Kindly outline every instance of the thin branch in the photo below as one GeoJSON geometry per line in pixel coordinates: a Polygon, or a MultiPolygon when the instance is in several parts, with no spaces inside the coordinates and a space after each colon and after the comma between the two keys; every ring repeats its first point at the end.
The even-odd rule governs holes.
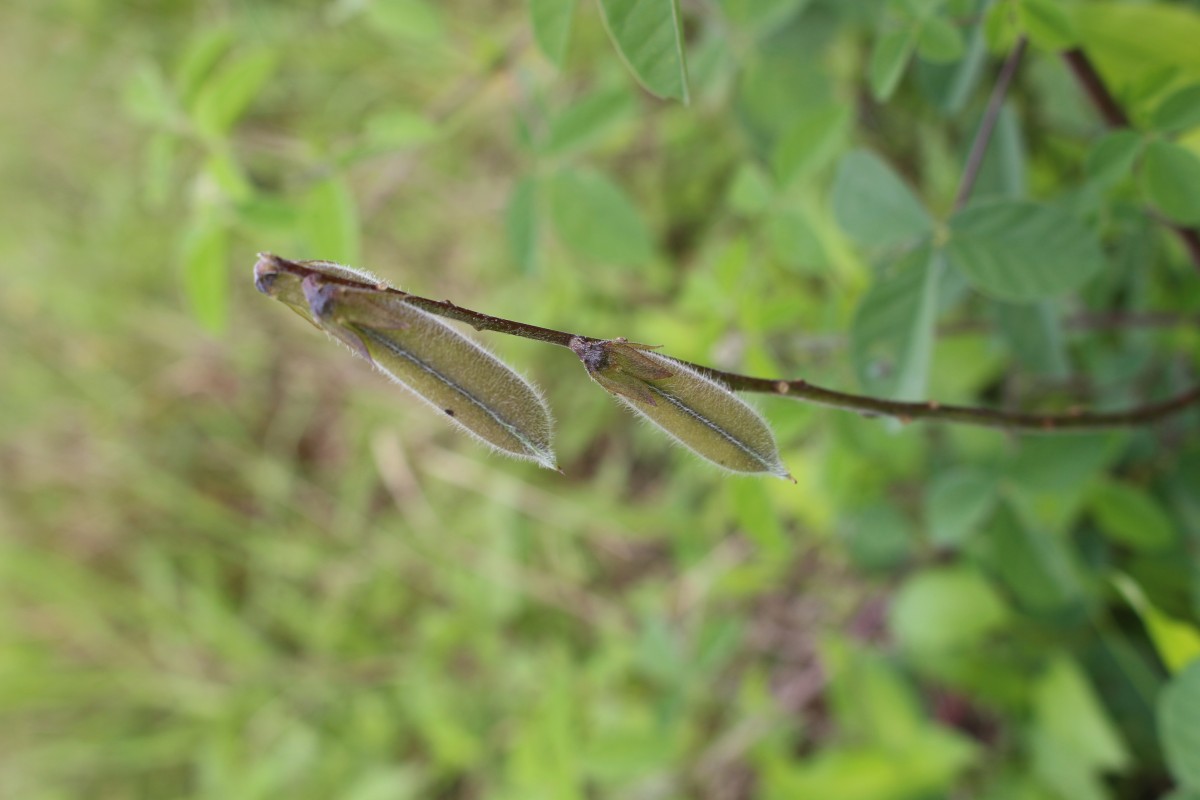
{"type": "Polygon", "coordinates": [[[1119,128],[1131,127],[1131,122],[1124,110],[1110,91],[1086,54],[1080,48],[1063,52],[1063,57],[1069,67],[1095,107],[1110,127],[1119,128]]]}
{"type": "MultiPolygon", "coordinates": [[[[1115,128],[1131,128],[1131,121],[1127,114],[1105,84],[1102,77],[1084,51],[1080,49],[1074,49],[1063,53],[1064,59],[1082,88],[1109,126],[1115,128]]],[[[1193,264],[1200,270],[1200,232],[1195,228],[1180,225],[1158,217],[1160,222],[1172,230],[1180,240],[1186,249],[1193,264]]]]}
{"type": "Polygon", "coordinates": [[[988,102],[987,108],[974,138],[955,199],[953,207],[955,211],[961,210],[967,204],[981,169],[995,126],[998,121],[1006,95],[1019,66],[1027,45],[1026,37],[1020,37],[1004,62],[988,102]]]}
{"type": "MultiPolygon", "coordinates": [[[[1094,430],[1150,424],[1200,403],[1200,385],[1164,401],[1111,412],[1086,412],[1076,409],[1060,414],[1008,412],[985,408],[941,404],[935,401],[903,402],[827,389],[800,379],[757,378],[689,362],[680,362],[724,383],[733,390],[771,394],[873,416],[893,417],[903,422],[922,420],[958,423],[1012,430],[1044,433],[1094,430]]],[[[327,282],[383,292],[406,298],[406,302],[430,313],[472,325],[476,330],[496,332],[568,347],[572,338],[594,343],[605,340],[570,332],[547,328],[485,314],[445,301],[432,300],[385,286],[377,286],[319,272],[305,265],[270,254],[261,254],[259,259],[273,269],[303,278],[315,274],[327,282]]]]}

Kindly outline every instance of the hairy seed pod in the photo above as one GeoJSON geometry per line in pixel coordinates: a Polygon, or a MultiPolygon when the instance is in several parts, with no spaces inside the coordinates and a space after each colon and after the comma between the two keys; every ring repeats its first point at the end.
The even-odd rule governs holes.
{"type": "Polygon", "coordinates": [[[582,361],[592,379],[634,411],[654,424],[691,451],[729,471],[747,473],[767,473],[789,480],[794,480],[780,460],[773,434],[762,416],[723,385],[672,359],[654,352],[656,348],[623,340],[593,341],[575,337],[569,345],[582,361]]]}
{"type": "Polygon", "coordinates": [[[293,273],[276,269],[261,259],[255,270],[256,285],[359,354],[467,432],[504,453],[534,461],[550,469],[557,469],[552,447],[552,419],[546,402],[531,384],[481,346],[436,317],[405,302],[404,296],[381,291],[386,285],[342,267],[321,262],[305,262],[303,266],[319,271],[302,279],[293,273]]]}

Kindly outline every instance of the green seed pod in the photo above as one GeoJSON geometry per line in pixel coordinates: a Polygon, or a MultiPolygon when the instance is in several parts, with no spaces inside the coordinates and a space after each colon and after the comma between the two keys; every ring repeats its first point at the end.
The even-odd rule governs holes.
{"type": "Polygon", "coordinates": [[[780,460],[772,431],[760,414],[721,384],[674,360],[654,352],[656,348],[619,339],[606,341],[591,341],[576,337],[570,341],[570,347],[580,358],[592,378],[631,409],[657,426],[678,442],[700,456],[729,471],[747,473],[769,473],[788,480],[794,480],[780,460]]]}
{"type": "Polygon", "coordinates": [[[550,469],[557,469],[552,447],[552,419],[546,402],[531,384],[481,346],[432,315],[405,302],[404,296],[381,291],[387,285],[344,268],[322,262],[304,262],[303,267],[319,271],[302,279],[293,272],[276,269],[267,256],[255,268],[256,285],[377,366],[381,371],[428,403],[455,424],[487,444],[509,455],[534,461],[550,469]]]}

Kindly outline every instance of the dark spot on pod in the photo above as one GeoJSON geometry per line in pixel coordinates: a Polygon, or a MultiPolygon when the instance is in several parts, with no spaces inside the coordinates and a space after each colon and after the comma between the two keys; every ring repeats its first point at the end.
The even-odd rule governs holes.
{"type": "Polygon", "coordinates": [[[443,410],[448,416],[453,417],[455,416],[455,412],[452,408],[447,408],[443,410]]]}
{"type": "Polygon", "coordinates": [[[322,281],[321,277],[315,274],[306,277],[302,283],[302,289],[314,317],[323,320],[333,317],[335,305],[335,299],[334,295],[336,288],[332,285],[322,281]]]}
{"type": "Polygon", "coordinates": [[[276,272],[263,272],[255,276],[255,286],[258,291],[269,296],[278,274],[276,272]]]}

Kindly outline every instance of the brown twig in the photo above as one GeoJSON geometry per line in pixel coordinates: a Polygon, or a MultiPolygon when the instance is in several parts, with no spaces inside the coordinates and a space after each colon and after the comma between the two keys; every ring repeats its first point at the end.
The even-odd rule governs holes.
{"type": "MultiPolygon", "coordinates": [[[[941,404],[935,401],[903,402],[827,389],[800,379],[757,378],[689,362],[680,362],[724,383],[733,390],[770,394],[855,412],[868,416],[892,417],[903,422],[922,420],[948,422],[1039,433],[1084,431],[1150,424],[1200,403],[1200,385],[1166,400],[1113,412],[1088,412],[1073,410],[1063,414],[1008,412],[985,408],[941,404]]],[[[402,296],[409,303],[430,313],[469,324],[477,330],[496,332],[568,347],[573,338],[595,343],[604,340],[575,333],[542,327],[481,313],[452,303],[421,297],[390,287],[368,284],[319,272],[301,263],[270,254],[260,254],[260,263],[265,261],[268,268],[300,277],[319,275],[323,281],[402,296]]]]}
{"type": "MultiPolygon", "coordinates": [[[[1109,126],[1115,128],[1131,128],[1131,121],[1127,114],[1109,90],[1102,77],[1084,51],[1079,48],[1064,52],[1063,57],[1078,82],[1093,104],[1109,126]]],[[[1159,221],[1174,232],[1186,249],[1193,264],[1200,270],[1200,232],[1195,228],[1180,225],[1159,217],[1159,221]]]]}
{"type": "MultiPolygon", "coordinates": [[[[988,408],[942,404],[935,401],[903,402],[827,389],[800,379],[757,378],[689,362],[680,362],[724,383],[733,390],[766,393],[872,416],[891,417],[906,423],[921,420],[957,423],[1037,433],[1079,432],[1150,424],[1200,404],[1200,384],[1162,401],[1109,412],[1089,412],[1074,408],[1064,414],[1050,414],[1002,411],[988,408]]],[[[377,286],[320,272],[305,264],[262,253],[259,264],[300,277],[316,274],[323,280],[401,296],[409,303],[430,313],[469,324],[477,330],[496,332],[550,343],[569,348],[572,341],[598,342],[604,340],[485,314],[452,303],[421,297],[388,286],[377,286]]],[[[974,140],[955,199],[954,209],[961,209],[969,199],[980,170],[1005,97],[1022,58],[1027,42],[1020,38],[1005,61],[974,140]]],[[[1113,127],[1128,127],[1129,120],[1083,52],[1076,50],[1064,54],[1068,64],[1107,122],[1113,127]]],[[[1179,236],[1200,268],[1200,237],[1195,230],[1168,223],[1179,236]]],[[[1099,318],[1084,321],[1084,326],[1103,326],[1120,318],[1099,318]]]]}

